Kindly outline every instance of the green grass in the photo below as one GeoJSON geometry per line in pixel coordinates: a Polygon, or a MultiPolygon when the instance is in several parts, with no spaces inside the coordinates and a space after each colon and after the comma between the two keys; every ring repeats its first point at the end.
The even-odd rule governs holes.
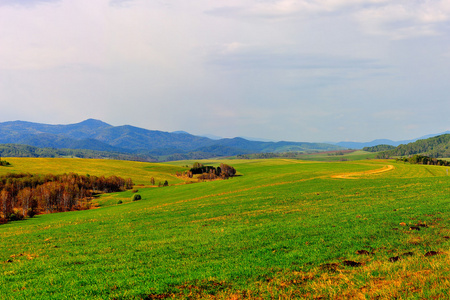
{"type": "MultiPolygon", "coordinates": [[[[326,153],[321,153],[307,154],[299,156],[299,158],[303,160],[320,161],[353,161],[358,160],[373,159],[375,158],[377,153],[369,152],[361,150],[357,150],[349,153],[345,153],[342,155],[331,155],[330,153],[324,152],[326,153]]],[[[338,153],[340,151],[338,151],[334,153],[338,153]]]]}
{"type": "MultiPolygon", "coordinates": [[[[51,298],[56,299],[143,299],[176,298],[261,299],[336,298],[429,298],[447,293],[450,285],[448,252],[450,231],[449,177],[445,167],[411,165],[389,161],[315,162],[281,159],[220,161],[235,166],[241,176],[226,180],[188,184],[180,184],[162,188],[138,188],[143,200],[131,202],[132,191],[103,196],[98,200],[101,207],[93,210],[45,215],[0,226],[0,295],[5,299],[51,298]],[[394,165],[395,170],[372,174],[362,172],[379,169],[388,164],[394,165]],[[393,264],[388,258],[412,251],[413,255],[393,264]],[[362,262],[364,266],[354,268],[343,266],[344,259],[362,262]],[[339,179],[331,176],[359,172],[357,179],[339,179]],[[424,254],[429,250],[442,251],[442,255],[424,258],[424,254]],[[408,229],[419,222],[428,224],[419,231],[408,229]],[[355,254],[362,248],[374,253],[368,256],[355,254]],[[332,271],[323,267],[326,263],[337,263],[332,271]]],[[[136,182],[144,182],[148,172],[160,178],[170,178],[170,172],[192,162],[175,162],[168,164],[152,164],[109,161],[71,160],[56,163],[62,170],[94,173],[107,171],[133,175],[136,182]]],[[[9,170],[27,168],[37,170],[53,165],[52,161],[8,159],[13,165],[9,170]]],[[[52,166],[48,172],[57,173],[52,166]]]]}
{"type": "Polygon", "coordinates": [[[46,174],[50,173],[55,174],[59,174],[73,172],[83,175],[88,174],[98,176],[109,176],[114,175],[126,178],[132,178],[133,182],[138,185],[142,184],[146,185],[150,185],[151,176],[155,179],[156,183],[168,180],[170,184],[182,183],[184,181],[174,176],[177,171],[183,171],[187,169],[185,168],[164,164],[153,164],[142,162],[113,160],[65,158],[5,158],[3,159],[11,163],[11,166],[5,167],[0,167],[0,175],[8,173],[17,173],[22,172],[36,174],[46,174]]]}

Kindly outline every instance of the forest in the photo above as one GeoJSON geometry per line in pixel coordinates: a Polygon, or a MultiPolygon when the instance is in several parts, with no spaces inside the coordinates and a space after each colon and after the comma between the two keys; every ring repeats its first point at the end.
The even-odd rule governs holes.
{"type": "Polygon", "coordinates": [[[98,193],[108,193],[121,191],[132,188],[133,184],[132,179],[126,179],[116,176],[105,177],[89,176],[80,175],[73,173],[58,175],[47,174],[43,175],[23,173],[17,174],[7,174],[0,177],[0,223],[5,223],[9,221],[17,220],[43,213],[50,213],[86,209],[90,208],[92,196],[98,193]]]}
{"type": "Polygon", "coordinates": [[[386,158],[394,156],[410,156],[415,154],[419,154],[434,158],[443,158],[450,157],[450,134],[445,134],[438,136],[434,137],[417,141],[412,143],[400,145],[394,149],[387,151],[380,152],[376,158],[386,158]]]}
{"type": "Polygon", "coordinates": [[[365,147],[361,150],[365,151],[370,152],[375,152],[386,151],[395,149],[395,147],[391,145],[383,144],[379,144],[381,145],[378,145],[370,147],[365,147]]]}

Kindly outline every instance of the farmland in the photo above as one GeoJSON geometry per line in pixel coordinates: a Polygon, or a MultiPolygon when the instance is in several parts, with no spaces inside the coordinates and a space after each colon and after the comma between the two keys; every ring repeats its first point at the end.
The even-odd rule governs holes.
{"type": "Polygon", "coordinates": [[[104,195],[97,199],[98,209],[41,215],[26,220],[0,225],[0,299],[58,299],[183,299],[252,299],[375,298],[430,298],[448,294],[450,287],[450,275],[448,250],[450,245],[450,180],[446,167],[405,164],[401,162],[374,160],[324,162],[283,159],[202,161],[215,166],[223,162],[234,166],[240,176],[230,179],[187,184],[173,175],[194,162],[183,161],[160,164],[106,160],[8,158],[9,167],[0,167],[0,174],[11,172],[54,173],[72,172],[95,175],[114,175],[132,178],[142,197],[141,201],[131,201],[132,191],[104,195]],[[171,186],[158,188],[148,186],[151,176],[158,182],[167,180],[171,186]]]}

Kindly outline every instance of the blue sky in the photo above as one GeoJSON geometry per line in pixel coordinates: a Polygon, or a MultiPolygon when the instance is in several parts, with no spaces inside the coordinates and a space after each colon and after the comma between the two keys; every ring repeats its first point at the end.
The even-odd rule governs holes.
{"type": "Polygon", "coordinates": [[[18,120],[55,124],[76,123],[88,118],[100,119],[113,125],[128,124],[149,129],[168,131],[184,130],[194,134],[210,134],[226,137],[244,136],[270,139],[312,142],[327,141],[368,141],[379,138],[402,140],[450,130],[450,0],[382,0],[230,0],[226,1],[124,0],[0,0],[0,122],[18,120]]]}

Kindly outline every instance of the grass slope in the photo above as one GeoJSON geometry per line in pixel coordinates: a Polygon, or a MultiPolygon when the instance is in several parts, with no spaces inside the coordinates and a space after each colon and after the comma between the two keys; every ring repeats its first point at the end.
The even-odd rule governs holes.
{"type": "Polygon", "coordinates": [[[98,176],[109,176],[114,175],[126,178],[131,178],[136,185],[149,185],[151,177],[155,178],[156,183],[167,180],[171,184],[179,183],[183,181],[173,175],[178,171],[187,169],[167,164],[160,164],[130,161],[90,159],[54,158],[18,158],[12,157],[10,158],[3,158],[11,164],[11,166],[0,168],[0,175],[8,173],[33,173],[46,174],[50,173],[55,174],[60,174],[74,172],[83,175],[88,174],[98,176]]]}
{"type": "MultiPolygon", "coordinates": [[[[140,189],[143,200],[116,205],[116,200],[131,198],[130,192],[108,195],[100,199],[101,208],[87,211],[42,215],[25,221],[13,222],[0,226],[0,295],[5,299],[51,298],[62,299],[141,299],[186,298],[249,299],[347,298],[430,298],[447,294],[450,286],[448,249],[450,232],[449,178],[444,167],[411,165],[386,161],[366,161],[326,163],[278,159],[274,160],[229,160],[242,176],[227,180],[156,188],[140,189]],[[343,265],[346,259],[364,264],[355,268],[343,265]],[[428,225],[417,231],[408,228],[419,223],[428,225]],[[440,251],[440,255],[423,257],[429,250],[440,251]],[[356,250],[368,250],[371,255],[357,255],[356,250]],[[387,259],[400,255],[402,260],[392,263],[387,259]],[[384,172],[372,171],[385,169],[387,165],[393,165],[394,169],[384,172]],[[354,179],[335,178],[343,174],[354,179]]],[[[161,173],[161,179],[187,162],[178,162],[168,165],[107,161],[69,160],[57,162],[61,170],[76,168],[82,172],[122,172],[146,179],[145,171],[161,173]]],[[[9,160],[15,169],[28,168],[37,170],[52,166],[51,161],[9,160]]]]}

